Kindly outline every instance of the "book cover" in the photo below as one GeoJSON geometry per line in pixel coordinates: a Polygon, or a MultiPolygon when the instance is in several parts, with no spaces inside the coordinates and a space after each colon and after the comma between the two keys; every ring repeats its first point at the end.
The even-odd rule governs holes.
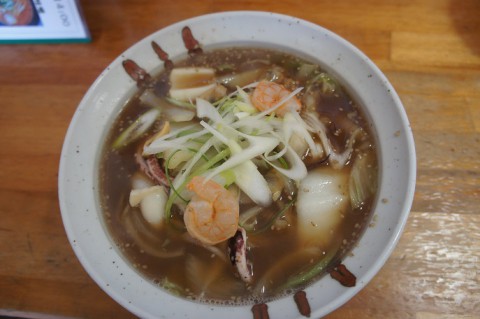
{"type": "Polygon", "coordinates": [[[75,42],[89,42],[91,38],[84,20],[79,3],[74,0],[0,0],[0,43],[52,43],[75,42]]]}

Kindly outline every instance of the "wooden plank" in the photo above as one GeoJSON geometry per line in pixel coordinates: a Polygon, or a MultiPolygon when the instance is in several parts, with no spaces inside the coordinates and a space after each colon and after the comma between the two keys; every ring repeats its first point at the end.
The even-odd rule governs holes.
{"type": "Polygon", "coordinates": [[[16,277],[11,276],[0,276],[0,299],[2,303],[2,307],[0,310],[0,315],[13,316],[25,315],[31,318],[40,318],[38,317],[51,318],[50,314],[55,313],[53,317],[57,316],[65,318],[134,318],[134,316],[120,306],[112,299],[96,286],[92,281],[88,279],[81,283],[76,283],[55,279],[40,279],[24,277],[16,277]],[[16,311],[14,309],[28,309],[28,312],[16,311]]]}
{"type": "Polygon", "coordinates": [[[432,169],[419,169],[418,172],[415,196],[412,209],[427,212],[459,213],[468,214],[479,214],[478,208],[480,204],[480,172],[478,169],[474,171],[465,171],[461,169],[456,170],[432,169]]]}
{"type": "Polygon", "coordinates": [[[427,131],[417,130],[414,135],[416,147],[418,169],[425,171],[429,170],[439,172],[443,170],[447,171],[478,172],[480,171],[480,134],[471,132],[463,133],[450,133],[439,131],[427,131]]]}
{"type": "Polygon", "coordinates": [[[480,214],[474,214],[468,215],[452,213],[432,213],[412,212],[409,218],[405,231],[392,255],[380,272],[360,293],[357,297],[348,302],[345,307],[341,308],[330,315],[327,319],[344,318],[388,318],[417,319],[423,316],[436,316],[441,319],[447,314],[453,318],[463,318],[462,316],[477,318],[480,311],[479,297],[480,293],[480,278],[478,274],[478,262],[480,258],[480,214]]]}
{"type": "Polygon", "coordinates": [[[418,68],[413,70],[403,68],[400,70],[391,70],[385,72],[391,83],[401,95],[418,94],[429,96],[431,95],[444,97],[445,96],[451,96],[467,98],[476,97],[480,97],[480,76],[478,71],[462,69],[449,69],[431,68],[426,70],[425,68],[418,68]]]}
{"type": "Polygon", "coordinates": [[[471,118],[474,124],[475,130],[478,133],[480,133],[480,106],[478,103],[478,101],[472,103],[472,101],[473,99],[469,97],[466,98],[467,103],[471,116],[471,118]]]}
{"type": "MultiPolygon", "coordinates": [[[[64,236],[62,242],[68,243],[63,227],[60,214],[56,184],[53,184],[51,190],[40,191],[39,188],[29,191],[24,190],[16,191],[0,189],[3,197],[9,199],[0,201],[0,212],[2,216],[2,220],[0,224],[0,236],[6,236],[4,241],[0,242],[0,246],[4,247],[1,251],[5,251],[10,250],[8,236],[15,236],[15,238],[22,238],[22,245],[28,248],[33,245],[30,234],[35,233],[40,233],[46,236],[64,236]]],[[[41,244],[50,243],[48,240],[41,244]]],[[[15,253],[15,248],[11,253],[15,253]]]]}
{"type": "Polygon", "coordinates": [[[63,232],[59,232],[56,234],[45,234],[37,232],[18,233],[1,230],[0,233],[0,246],[3,256],[8,256],[2,263],[0,271],[0,276],[4,276],[13,275],[18,278],[41,279],[46,279],[54,281],[62,281],[74,283],[82,283],[89,279],[88,275],[83,270],[63,232]]]}
{"type": "MultiPolygon", "coordinates": [[[[466,67],[480,67],[480,56],[469,47],[467,43],[457,36],[452,34],[438,33],[395,32],[392,35],[392,61],[398,64],[411,64],[416,65],[421,64],[425,64],[433,66],[466,67]]],[[[469,38],[475,38],[477,34],[473,34],[466,36],[469,38]]]]}
{"type": "Polygon", "coordinates": [[[116,57],[137,41],[169,24],[198,15],[220,11],[245,9],[271,11],[297,16],[332,30],[362,50],[385,72],[402,99],[413,128],[417,153],[418,175],[413,210],[399,244],[386,264],[370,284],[344,306],[326,318],[480,319],[480,278],[478,274],[480,231],[480,145],[480,0],[366,0],[361,2],[350,0],[333,2],[326,0],[300,2],[292,0],[278,1],[196,1],[106,0],[81,2],[94,40],[90,44],[28,45],[1,45],[0,66],[0,246],[0,316],[43,318],[129,318],[134,317],[107,296],[87,275],[73,253],[62,225],[57,196],[58,163],[65,132],[80,99],[101,71],[116,57]]]}
{"type": "Polygon", "coordinates": [[[55,190],[57,186],[58,168],[57,163],[59,163],[59,154],[35,155],[19,157],[17,154],[2,155],[0,158],[0,166],[9,168],[0,171],[0,179],[4,181],[4,184],[0,186],[0,190],[23,190],[29,192],[41,192],[55,190]],[[33,162],[42,163],[56,163],[52,165],[32,165],[33,162]]]}
{"type": "MultiPolygon", "coordinates": [[[[451,96],[430,95],[416,94],[399,94],[405,108],[414,132],[426,130],[429,131],[437,131],[457,133],[466,133],[475,131],[475,126],[469,108],[465,107],[466,102],[463,97],[451,96]]],[[[472,100],[477,100],[477,98],[472,98],[472,100]]]]}
{"type": "MultiPolygon", "coordinates": [[[[18,156],[46,156],[59,155],[68,126],[76,108],[87,88],[84,86],[64,84],[60,94],[56,85],[31,84],[29,85],[8,85],[0,86],[0,93],[3,105],[0,111],[0,135],[3,137],[1,141],[0,154],[6,154],[0,161],[7,161],[9,156],[16,156],[19,161],[18,156]]],[[[12,163],[4,163],[15,170],[15,159],[11,159],[12,163]]],[[[28,169],[31,165],[23,168],[28,169]]]]}

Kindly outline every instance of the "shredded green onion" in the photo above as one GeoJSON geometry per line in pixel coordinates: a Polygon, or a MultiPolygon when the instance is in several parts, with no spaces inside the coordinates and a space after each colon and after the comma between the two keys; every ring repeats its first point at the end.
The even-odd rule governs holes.
{"type": "Polygon", "coordinates": [[[275,214],[274,214],[270,220],[260,227],[254,230],[249,232],[251,234],[258,234],[267,230],[270,229],[277,219],[283,216],[290,207],[292,207],[295,202],[295,200],[291,200],[291,201],[275,214]]]}
{"type": "Polygon", "coordinates": [[[176,153],[180,151],[179,149],[175,151],[168,157],[168,158],[165,164],[165,172],[166,178],[168,182],[169,186],[173,191],[176,195],[176,196],[186,203],[188,203],[188,200],[184,199],[179,193],[174,186],[170,177],[169,171],[168,167],[171,159],[176,153]]]}
{"type": "Polygon", "coordinates": [[[113,149],[120,149],[126,146],[141,137],[155,122],[160,113],[159,109],[151,109],[143,114],[134,121],[128,128],[123,131],[113,143],[112,146],[113,149]]]}
{"type": "Polygon", "coordinates": [[[324,255],[322,259],[306,272],[302,272],[292,276],[288,279],[281,289],[283,290],[288,289],[294,288],[300,286],[304,284],[323,272],[327,270],[327,268],[331,263],[337,253],[337,249],[331,249],[324,255]]]}
{"type": "Polygon", "coordinates": [[[256,206],[249,209],[241,214],[239,220],[239,225],[243,228],[248,232],[250,232],[254,231],[254,228],[257,223],[258,222],[256,218],[258,215],[263,209],[263,208],[259,206],[256,206]]]}
{"type": "Polygon", "coordinates": [[[278,158],[277,160],[284,169],[288,169],[289,167],[288,162],[282,157],[278,158]]]}
{"type": "Polygon", "coordinates": [[[193,177],[200,175],[204,173],[219,162],[226,159],[230,153],[230,149],[224,149],[212,158],[207,160],[207,162],[202,165],[189,175],[181,185],[176,189],[171,185],[173,192],[169,197],[167,201],[165,211],[167,223],[171,221],[172,215],[171,209],[177,197],[179,197],[186,202],[189,201],[182,198],[179,193],[183,191],[183,190],[193,177]]]}
{"type": "Polygon", "coordinates": [[[182,101],[169,97],[165,97],[166,100],[170,103],[177,106],[190,108],[191,109],[195,109],[195,105],[189,102],[186,102],[182,101]]]}

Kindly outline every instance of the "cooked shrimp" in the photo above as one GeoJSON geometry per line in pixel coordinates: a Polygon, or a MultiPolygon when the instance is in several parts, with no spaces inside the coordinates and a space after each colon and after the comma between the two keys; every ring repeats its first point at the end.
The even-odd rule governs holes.
{"type": "MultiPolygon", "coordinates": [[[[283,86],[274,82],[266,81],[259,82],[252,95],[251,99],[253,104],[258,110],[263,111],[267,110],[275,106],[279,102],[283,99],[287,97],[291,92],[283,86]]],[[[282,116],[287,112],[291,110],[300,111],[301,107],[300,101],[294,96],[293,96],[284,103],[278,108],[274,112],[279,115],[282,116]]]]}
{"type": "Polygon", "coordinates": [[[187,184],[187,188],[195,193],[188,205],[184,214],[184,220],[188,233],[193,237],[205,244],[212,245],[222,242],[234,236],[238,228],[239,210],[239,203],[235,196],[219,184],[211,180],[206,180],[204,177],[196,176],[187,184]]]}

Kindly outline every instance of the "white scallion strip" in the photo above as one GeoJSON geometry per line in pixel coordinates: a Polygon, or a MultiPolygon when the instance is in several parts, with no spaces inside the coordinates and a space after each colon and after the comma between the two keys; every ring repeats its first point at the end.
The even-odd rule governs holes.
{"type": "Polygon", "coordinates": [[[284,125],[283,129],[285,133],[285,137],[286,141],[289,141],[293,133],[297,134],[303,138],[309,147],[311,152],[316,155],[324,150],[319,149],[318,145],[314,141],[312,137],[308,131],[308,126],[303,120],[297,112],[289,112],[284,115],[284,125]]]}
{"type": "MultiPolygon", "coordinates": [[[[278,140],[276,138],[260,136],[252,136],[243,134],[240,132],[236,132],[247,139],[249,143],[248,147],[247,147],[236,154],[232,154],[230,158],[219,166],[212,170],[206,177],[208,179],[223,171],[234,167],[244,162],[260,155],[264,153],[269,152],[275,148],[278,144],[278,140]]],[[[229,142],[232,141],[223,134],[202,120],[201,125],[208,129],[216,138],[220,139],[227,145],[231,148],[229,142]]]]}
{"type": "Polygon", "coordinates": [[[207,118],[215,122],[217,122],[222,121],[222,117],[216,108],[209,102],[203,99],[197,97],[196,101],[197,113],[197,117],[200,118],[207,118]]]}
{"type": "Polygon", "coordinates": [[[283,147],[280,151],[281,152],[276,153],[271,155],[267,154],[264,155],[266,160],[271,161],[275,161],[279,159],[284,156],[287,151],[287,147],[283,147]]]}
{"type": "Polygon", "coordinates": [[[373,159],[374,155],[370,152],[357,155],[357,157],[350,172],[349,185],[349,190],[352,207],[357,208],[363,205],[368,197],[375,193],[377,186],[377,175],[373,159]]]}
{"type": "Polygon", "coordinates": [[[251,208],[242,213],[241,214],[239,218],[239,225],[248,231],[252,231],[257,223],[257,218],[258,214],[263,210],[263,208],[259,206],[255,206],[251,208]]]}
{"type": "MultiPolygon", "coordinates": [[[[271,191],[265,179],[251,160],[251,158],[258,156],[264,152],[263,148],[256,147],[249,149],[257,152],[250,153],[243,149],[239,145],[234,138],[229,138],[203,121],[201,123],[212,135],[230,148],[232,156],[228,160],[208,174],[206,178],[209,179],[228,169],[232,169],[235,175],[235,182],[238,187],[257,204],[265,207],[270,205],[272,201],[272,196],[271,191]]],[[[252,144],[252,137],[233,130],[228,130],[227,134],[231,135],[235,137],[235,133],[249,139],[252,144]]],[[[276,143],[272,138],[270,147],[268,143],[264,145],[273,149],[276,143]]],[[[262,137],[262,142],[266,141],[267,137],[262,137]]],[[[223,126],[219,122],[217,126],[223,126]]]]}
{"type": "Polygon", "coordinates": [[[237,100],[233,102],[234,107],[239,111],[248,113],[249,114],[253,114],[258,112],[258,110],[250,104],[242,101],[237,100]]]}
{"type": "MultiPolygon", "coordinates": [[[[256,165],[250,160],[247,160],[242,163],[232,168],[233,172],[235,175],[235,183],[245,194],[257,204],[264,207],[269,206],[272,202],[272,193],[268,184],[264,177],[258,170],[256,165]]],[[[229,144],[232,154],[239,154],[242,152],[242,148],[234,141],[230,139],[229,144]]]]}
{"type": "Polygon", "coordinates": [[[250,135],[268,135],[272,132],[277,130],[277,129],[273,122],[267,121],[263,119],[253,119],[251,115],[238,120],[244,122],[244,125],[235,127],[237,130],[250,135]]]}
{"type": "Polygon", "coordinates": [[[227,144],[229,143],[229,139],[217,130],[204,121],[201,121],[200,124],[215,137],[222,142],[222,143],[227,144]]]}
{"type": "Polygon", "coordinates": [[[183,132],[187,132],[191,130],[195,130],[196,129],[201,130],[201,128],[198,123],[191,124],[189,125],[185,125],[182,123],[174,123],[176,124],[171,123],[171,128],[170,132],[159,137],[152,141],[153,142],[165,140],[182,134],[183,132]]]}
{"type": "Polygon", "coordinates": [[[173,182],[173,186],[176,188],[180,187],[180,186],[186,179],[191,172],[193,168],[206,152],[211,148],[213,144],[213,140],[209,139],[181,169],[180,172],[175,178],[173,182]]]}
{"type": "Polygon", "coordinates": [[[242,88],[238,87],[237,86],[237,90],[238,94],[243,102],[253,107],[252,103],[251,102],[250,97],[242,88]]]}
{"type": "Polygon", "coordinates": [[[185,143],[190,140],[196,138],[200,137],[206,134],[205,130],[197,132],[172,139],[168,140],[164,138],[160,138],[154,141],[149,145],[144,147],[143,154],[146,155],[156,154],[168,150],[172,148],[181,149],[186,149],[185,143]]]}
{"type": "Polygon", "coordinates": [[[343,153],[337,153],[335,152],[331,143],[326,134],[326,129],[323,123],[313,114],[308,113],[305,114],[306,122],[309,126],[310,130],[318,135],[325,150],[325,151],[329,156],[329,161],[333,168],[338,169],[343,168],[350,157],[352,153],[353,149],[353,145],[355,141],[356,136],[361,132],[361,128],[354,131],[348,140],[346,147],[343,153]]]}
{"type": "Polygon", "coordinates": [[[241,119],[234,123],[232,123],[231,127],[237,129],[243,127],[251,127],[253,121],[256,121],[261,120],[265,122],[264,118],[277,109],[286,102],[300,92],[303,88],[301,87],[295,90],[278,102],[271,108],[262,112],[254,114],[254,115],[247,117],[241,119]]]}
{"type": "Polygon", "coordinates": [[[276,165],[264,157],[267,162],[278,171],[285,176],[293,180],[297,181],[301,180],[307,176],[307,170],[305,165],[301,159],[290,146],[287,146],[287,151],[284,156],[287,160],[290,166],[288,169],[283,168],[276,165]]]}
{"type": "Polygon", "coordinates": [[[143,114],[132,123],[128,128],[123,131],[120,135],[114,142],[112,146],[115,150],[123,147],[127,145],[137,139],[149,129],[154,123],[157,118],[160,114],[160,109],[151,109],[143,114]]]}
{"type": "Polygon", "coordinates": [[[284,138],[280,135],[272,131],[270,134],[275,137],[279,140],[279,146],[280,144],[283,146],[281,150],[277,153],[270,155],[267,153],[264,154],[265,158],[269,161],[275,161],[284,156],[286,153],[288,149],[287,147],[288,143],[288,140],[282,139],[284,138]]]}
{"type": "MultiPolygon", "coordinates": [[[[230,98],[232,98],[234,96],[240,95],[239,90],[239,89],[243,91],[246,89],[256,88],[257,87],[259,82],[255,82],[250,84],[249,84],[240,88],[238,87],[237,86],[237,90],[234,91],[228,95],[227,94],[227,99],[230,98]]],[[[248,102],[247,101],[243,101],[247,103],[249,102],[250,102],[250,99],[248,99],[248,102]]]]}

